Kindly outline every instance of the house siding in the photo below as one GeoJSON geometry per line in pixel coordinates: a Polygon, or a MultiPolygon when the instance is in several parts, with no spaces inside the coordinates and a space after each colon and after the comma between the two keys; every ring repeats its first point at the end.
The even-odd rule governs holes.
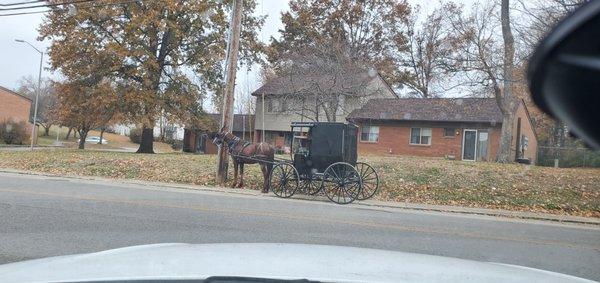
{"type": "MultiPolygon", "coordinates": [[[[369,96],[360,98],[356,97],[347,98],[344,102],[345,113],[340,113],[336,117],[336,122],[345,122],[348,115],[355,109],[362,107],[369,99],[376,98],[397,98],[396,94],[391,91],[385,82],[379,76],[378,79],[372,80],[366,87],[365,92],[370,94],[369,96]]],[[[304,117],[296,112],[290,111],[284,112],[264,113],[264,131],[271,131],[290,132],[290,126],[291,122],[312,120],[304,117]]],[[[256,99],[255,124],[254,129],[260,132],[263,128],[263,97],[257,94],[256,99]]],[[[301,105],[298,105],[302,100],[287,99],[288,108],[294,109],[302,109],[301,105]]],[[[264,96],[264,103],[266,109],[270,100],[277,100],[282,98],[264,96]]],[[[314,104],[314,98],[308,97],[304,103],[308,105],[314,104]]],[[[326,121],[325,114],[321,110],[319,121],[326,121]]]]}

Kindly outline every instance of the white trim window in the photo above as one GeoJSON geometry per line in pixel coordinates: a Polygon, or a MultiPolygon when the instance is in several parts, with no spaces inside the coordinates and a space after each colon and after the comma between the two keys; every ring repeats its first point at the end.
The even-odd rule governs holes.
{"type": "Polygon", "coordinates": [[[417,128],[413,127],[412,129],[411,127],[410,138],[410,144],[417,145],[431,145],[431,140],[432,132],[431,128],[417,128]]]}
{"type": "Polygon", "coordinates": [[[360,140],[363,142],[371,142],[375,143],[378,142],[379,138],[379,126],[363,126],[361,127],[361,131],[360,140]]]}

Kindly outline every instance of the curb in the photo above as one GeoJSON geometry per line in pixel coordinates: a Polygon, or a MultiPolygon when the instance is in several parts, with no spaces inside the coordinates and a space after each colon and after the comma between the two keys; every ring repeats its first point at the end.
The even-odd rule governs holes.
{"type": "MultiPolygon", "coordinates": [[[[396,203],[381,201],[366,200],[368,201],[354,202],[350,206],[377,208],[387,208],[434,212],[498,217],[547,221],[562,223],[582,224],[587,225],[600,226],[600,218],[594,218],[565,215],[556,215],[552,214],[515,211],[497,209],[477,208],[453,206],[421,204],[415,203],[396,203]]],[[[263,194],[256,190],[246,190],[223,187],[206,186],[186,184],[157,182],[131,179],[114,179],[90,176],[62,175],[57,175],[49,173],[31,171],[0,169],[0,173],[6,173],[37,176],[54,177],[82,180],[111,182],[112,183],[134,185],[144,185],[148,186],[215,192],[242,195],[270,197],[267,195],[263,194]]],[[[320,199],[320,197],[299,195],[296,200],[328,202],[326,199],[320,199]]]]}
{"type": "Polygon", "coordinates": [[[413,210],[450,213],[459,214],[476,215],[498,217],[532,220],[551,221],[551,222],[564,223],[580,224],[600,226],[600,219],[576,216],[526,212],[518,211],[512,211],[496,209],[477,208],[450,206],[432,205],[409,203],[394,204],[384,203],[368,203],[362,202],[361,205],[374,207],[389,208],[396,208],[413,210]]]}

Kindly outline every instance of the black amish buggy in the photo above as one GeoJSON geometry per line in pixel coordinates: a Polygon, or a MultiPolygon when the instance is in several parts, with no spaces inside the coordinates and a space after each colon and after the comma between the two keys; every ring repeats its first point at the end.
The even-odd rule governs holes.
{"type": "Polygon", "coordinates": [[[292,132],[296,133],[292,141],[291,160],[278,159],[270,173],[268,182],[270,188],[277,196],[286,198],[292,196],[298,189],[310,195],[315,195],[321,192],[330,200],[339,204],[347,204],[357,200],[364,200],[372,197],[378,189],[379,179],[374,169],[368,164],[357,161],[357,126],[351,124],[327,122],[293,122],[291,126],[292,132]]]}

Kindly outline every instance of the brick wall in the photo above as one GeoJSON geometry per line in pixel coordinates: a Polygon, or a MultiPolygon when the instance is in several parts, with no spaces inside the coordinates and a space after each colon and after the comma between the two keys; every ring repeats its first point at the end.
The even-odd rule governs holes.
{"type": "Polygon", "coordinates": [[[515,157],[517,146],[517,129],[518,119],[521,118],[521,135],[528,137],[528,145],[527,149],[523,153],[523,157],[530,159],[534,165],[537,154],[537,141],[536,137],[534,133],[533,126],[530,122],[527,112],[523,103],[521,103],[518,108],[516,113],[515,120],[513,127],[513,137],[511,145],[511,157],[515,157]]]}
{"type": "Polygon", "coordinates": [[[455,156],[456,159],[461,159],[462,149],[463,129],[485,130],[489,132],[488,153],[485,160],[494,160],[498,151],[500,131],[499,125],[444,123],[417,123],[397,122],[395,123],[373,123],[363,124],[359,123],[359,128],[363,125],[379,126],[379,142],[367,142],[361,141],[359,136],[358,148],[359,154],[365,154],[406,155],[436,157],[455,156]],[[411,127],[424,127],[432,129],[431,145],[416,145],[410,144],[410,131],[411,127]],[[444,128],[454,128],[454,135],[451,137],[444,137],[444,128]]]}
{"type": "Polygon", "coordinates": [[[4,89],[0,87],[0,121],[10,120],[17,121],[26,121],[27,123],[28,133],[30,133],[32,125],[29,121],[30,110],[32,102],[28,99],[13,93],[4,89]]]}

